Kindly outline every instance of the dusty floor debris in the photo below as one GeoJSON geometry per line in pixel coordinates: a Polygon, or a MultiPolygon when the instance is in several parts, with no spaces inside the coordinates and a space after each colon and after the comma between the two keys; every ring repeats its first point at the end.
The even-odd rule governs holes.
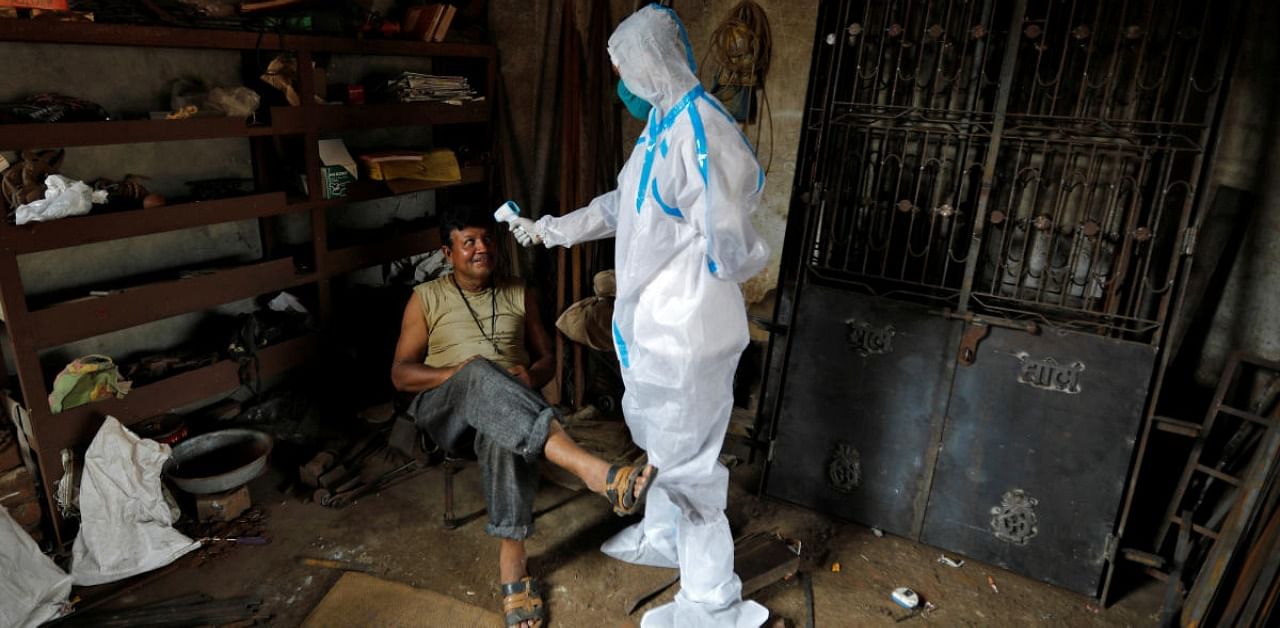
{"type": "MultiPolygon", "coordinates": [[[[217,598],[252,596],[262,599],[262,611],[277,626],[298,626],[344,572],[331,567],[352,564],[383,578],[443,594],[487,609],[500,609],[496,542],[483,534],[483,520],[473,520],[453,531],[443,529],[443,472],[435,467],[418,478],[364,498],[347,509],[335,510],[277,493],[274,488],[282,479],[268,475],[251,485],[255,502],[264,510],[269,545],[219,544],[217,556],[194,557],[152,584],[114,602],[126,607],[198,592],[217,598]]],[[[804,547],[800,566],[803,576],[768,585],[752,596],[792,626],[806,626],[809,611],[805,582],[811,582],[816,626],[891,626],[909,618],[911,624],[946,626],[1054,625],[1127,626],[1155,625],[1161,598],[1159,586],[1144,587],[1107,610],[1096,611],[1087,598],[974,561],[958,570],[937,562],[938,550],[890,535],[876,537],[868,528],[834,520],[808,510],[755,497],[741,487],[755,485],[754,465],[735,468],[729,515],[737,537],[758,532],[779,533],[804,547]],[[904,582],[930,604],[909,612],[891,601],[891,593],[904,582]],[[998,577],[1001,595],[993,595],[987,581],[998,577]],[[837,573],[829,568],[843,557],[844,567],[837,573]]],[[[570,490],[545,482],[536,505],[538,533],[530,540],[530,569],[545,581],[553,625],[576,627],[638,623],[642,611],[670,600],[679,585],[669,587],[628,616],[629,592],[670,579],[670,570],[630,566],[607,558],[596,549],[604,540],[633,520],[614,517],[603,500],[571,494],[570,490]]],[[[479,468],[468,464],[456,475],[456,507],[463,516],[483,507],[479,468]]]]}

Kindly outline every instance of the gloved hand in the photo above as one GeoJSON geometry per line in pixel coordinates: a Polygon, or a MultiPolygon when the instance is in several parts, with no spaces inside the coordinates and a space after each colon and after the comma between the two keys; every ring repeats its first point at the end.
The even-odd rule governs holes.
{"type": "Polygon", "coordinates": [[[520,244],[525,247],[530,247],[536,245],[541,244],[543,240],[541,235],[538,231],[536,223],[528,218],[520,217],[516,217],[509,220],[508,223],[512,233],[520,244]]]}

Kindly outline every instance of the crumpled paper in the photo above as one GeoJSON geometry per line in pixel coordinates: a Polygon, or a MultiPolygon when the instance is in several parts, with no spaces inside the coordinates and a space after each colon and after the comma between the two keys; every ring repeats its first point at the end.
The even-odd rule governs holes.
{"type": "Polygon", "coordinates": [[[125,428],[113,417],[108,416],[86,452],[80,490],[81,527],[72,549],[72,576],[76,585],[86,586],[115,581],[164,566],[201,545],[171,527],[178,515],[164,498],[161,481],[162,466],[172,453],[170,447],[152,440],[140,438],[125,428]]]}
{"type": "Polygon", "coordinates": [[[32,538],[14,521],[5,508],[0,507],[0,570],[4,575],[0,577],[0,625],[21,628],[33,628],[58,615],[68,597],[72,584],[72,578],[55,565],[51,559],[43,554],[32,538]]]}

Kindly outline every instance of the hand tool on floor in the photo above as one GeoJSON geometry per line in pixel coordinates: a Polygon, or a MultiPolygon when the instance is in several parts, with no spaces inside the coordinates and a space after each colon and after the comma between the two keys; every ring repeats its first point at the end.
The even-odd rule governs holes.
{"type": "Polygon", "coordinates": [[[325,500],[321,505],[336,507],[346,506],[354,500],[365,495],[388,488],[392,485],[426,470],[415,460],[406,463],[386,473],[374,480],[360,483],[347,487],[341,487],[325,500]]]}
{"type": "Polygon", "coordinates": [[[332,496],[321,505],[336,507],[341,507],[346,505],[356,498],[373,491],[384,481],[395,476],[416,463],[410,462],[390,471],[375,479],[367,481],[362,480],[359,476],[335,490],[332,496]]]}
{"type": "Polygon", "coordinates": [[[303,565],[330,569],[350,571],[368,572],[373,571],[372,567],[368,565],[346,561],[341,561],[300,556],[296,559],[303,565]]]}
{"type": "Polygon", "coordinates": [[[197,540],[202,543],[219,542],[226,542],[244,545],[262,545],[269,544],[269,539],[263,536],[242,536],[240,537],[204,537],[197,540]]]}

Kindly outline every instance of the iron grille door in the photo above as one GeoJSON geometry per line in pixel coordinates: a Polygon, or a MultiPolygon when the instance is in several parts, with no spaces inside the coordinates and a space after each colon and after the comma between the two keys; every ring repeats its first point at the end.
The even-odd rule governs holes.
{"type": "Polygon", "coordinates": [[[770,348],[775,372],[768,383],[773,443],[765,486],[769,494],[972,556],[1091,595],[1115,546],[1110,541],[1180,262],[1194,250],[1193,220],[1205,156],[1223,92],[1231,11],[1208,0],[1115,3],[1102,0],[863,0],[822,3],[778,310],[785,336],[770,348]]]}

